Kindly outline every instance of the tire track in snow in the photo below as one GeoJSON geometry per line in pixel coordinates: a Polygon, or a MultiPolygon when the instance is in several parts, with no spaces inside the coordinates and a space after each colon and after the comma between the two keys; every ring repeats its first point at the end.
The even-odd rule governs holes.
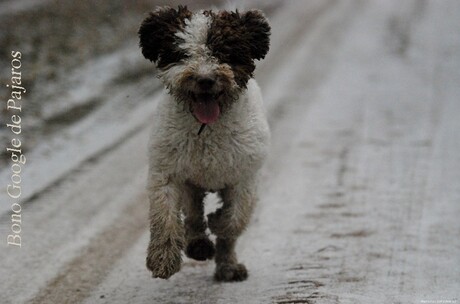
{"type": "MultiPolygon", "coordinates": [[[[419,39],[407,47],[404,58],[390,49],[384,35],[388,21],[396,14],[412,23],[411,16],[417,17],[410,8],[402,10],[395,2],[371,3],[351,31],[355,34],[342,47],[341,62],[337,68],[338,72],[326,86],[334,92],[322,94],[323,109],[316,107],[311,110],[309,130],[318,129],[317,137],[306,138],[305,146],[313,152],[322,147],[324,155],[319,171],[317,163],[311,161],[310,174],[316,178],[310,189],[312,202],[319,201],[318,209],[304,215],[312,224],[293,231],[300,238],[308,234],[309,243],[297,244],[306,251],[298,256],[299,265],[292,267],[298,277],[322,283],[317,291],[296,290],[293,294],[288,293],[280,302],[333,303],[416,303],[423,299],[454,299],[455,272],[445,269],[449,263],[426,259],[432,265],[440,265],[444,271],[439,270],[444,284],[434,284],[424,289],[413,288],[417,273],[423,277],[425,264],[417,261],[425,252],[419,246],[421,214],[431,214],[434,210],[424,211],[426,203],[434,199],[429,193],[428,180],[430,167],[435,167],[430,141],[435,138],[440,104],[436,104],[437,95],[431,83],[433,72],[439,69],[434,63],[434,58],[441,59],[439,53],[432,57],[431,49],[433,45],[442,45],[443,40],[433,42],[430,33],[448,33],[447,27],[442,30],[431,29],[437,18],[423,19],[423,29],[419,24],[413,28],[419,39]],[[334,172],[342,172],[344,159],[346,171],[341,179],[335,179],[334,172]],[[356,67],[360,67],[360,73],[345,79],[356,67]],[[345,158],[342,148],[349,147],[345,158]],[[427,296],[430,289],[434,296],[427,296]],[[332,201],[327,203],[328,195],[332,201]]],[[[437,250],[441,257],[454,254],[458,241],[443,239],[443,235],[437,235],[440,245],[437,250]]],[[[443,202],[445,210],[458,210],[456,206],[443,202]]],[[[297,259],[291,253],[285,267],[297,259]]],[[[445,88],[446,81],[437,84],[445,88]]],[[[449,227],[459,227],[450,221],[449,227]]],[[[314,136],[314,131],[305,133],[314,136]]],[[[300,196],[293,195],[294,200],[300,196]]],[[[448,150],[438,147],[442,151],[448,150]]]]}
{"type": "Polygon", "coordinates": [[[146,210],[148,210],[147,199],[145,192],[144,192],[134,198],[122,212],[111,226],[94,237],[89,244],[78,256],[65,266],[65,272],[61,273],[50,282],[47,285],[34,299],[28,302],[32,304],[47,303],[78,303],[87,297],[92,289],[103,280],[111,266],[124,254],[126,249],[131,247],[138,239],[147,226],[146,210]]]}

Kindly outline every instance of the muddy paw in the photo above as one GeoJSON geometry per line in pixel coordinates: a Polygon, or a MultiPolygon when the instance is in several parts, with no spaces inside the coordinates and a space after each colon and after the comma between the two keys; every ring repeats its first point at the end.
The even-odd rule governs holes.
{"type": "Polygon", "coordinates": [[[231,282],[232,281],[243,281],[247,279],[248,275],[248,273],[246,267],[242,264],[219,264],[216,268],[214,279],[217,281],[231,282]]]}
{"type": "Polygon", "coordinates": [[[148,251],[146,262],[147,267],[152,273],[152,278],[158,278],[167,279],[180,270],[182,259],[181,261],[181,256],[180,249],[170,246],[160,246],[156,247],[150,244],[148,251]]]}
{"type": "Polygon", "coordinates": [[[211,259],[214,257],[215,249],[214,244],[207,238],[200,238],[192,240],[188,243],[186,250],[186,255],[191,258],[199,261],[203,261],[207,259],[211,259]]]}

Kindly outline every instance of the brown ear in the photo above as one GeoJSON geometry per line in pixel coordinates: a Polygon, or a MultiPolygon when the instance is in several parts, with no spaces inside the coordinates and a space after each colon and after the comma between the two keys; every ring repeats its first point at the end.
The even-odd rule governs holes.
{"type": "Polygon", "coordinates": [[[257,10],[251,10],[244,13],[241,17],[241,21],[245,28],[251,53],[251,57],[254,59],[263,59],[267,53],[269,49],[269,38],[271,29],[268,23],[266,18],[261,11],[257,10]]]}
{"type": "Polygon", "coordinates": [[[192,13],[188,10],[186,6],[179,6],[178,10],[168,7],[159,8],[150,14],[142,23],[139,29],[138,33],[140,40],[139,44],[142,50],[142,53],[146,59],[155,62],[159,59],[160,55],[163,59],[167,59],[166,61],[174,60],[176,58],[163,58],[164,57],[176,57],[178,54],[174,52],[175,33],[185,25],[185,18],[190,19],[192,13]]]}

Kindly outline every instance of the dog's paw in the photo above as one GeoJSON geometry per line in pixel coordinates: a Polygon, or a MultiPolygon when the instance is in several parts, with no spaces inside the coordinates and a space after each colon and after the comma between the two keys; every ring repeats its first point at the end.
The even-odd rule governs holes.
{"type": "Polygon", "coordinates": [[[248,275],[248,273],[246,267],[242,264],[238,264],[222,263],[224,264],[219,264],[216,266],[216,270],[214,275],[214,279],[217,281],[229,282],[236,281],[243,281],[247,279],[248,275]]]}
{"type": "Polygon", "coordinates": [[[148,269],[152,272],[152,278],[158,278],[167,279],[180,270],[182,260],[181,255],[180,249],[173,246],[155,246],[151,243],[149,246],[146,261],[146,265],[148,269]]]}
{"type": "Polygon", "coordinates": [[[200,261],[202,261],[213,258],[215,253],[215,248],[213,242],[211,241],[206,237],[202,238],[200,238],[191,240],[188,244],[186,250],[186,255],[190,258],[200,261]]]}

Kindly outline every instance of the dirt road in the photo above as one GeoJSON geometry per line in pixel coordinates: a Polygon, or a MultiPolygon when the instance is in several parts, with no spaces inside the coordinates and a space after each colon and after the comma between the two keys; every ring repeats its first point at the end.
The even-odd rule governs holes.
{"type": "MultiPolygon", "coordinates": [[[[148,239],[147,216],[148,206],[144,192],[147,164],[146,151],[150,121],[162,91],[140,54],[136,40],[72,69],[66,99],[74,108],[88,110],[65,128],[51,125],[70,106],[52,98],[43,111],[52,132],[31,148],[23,175],[22,218],[22,246],[19,250],[2,244],[0,254],[0,303],[364,303],[458,303],[460,295],[460,54],[460,4],[456,1],[252,1],[250,6],[263,6],[273,28],[270,54],[258,66],[256,76],[263,91],[272,134],[272,151],[262,173],[259,203],[249,228],[239,241],[237,249],[240,259],[249,268],[250,278],[242,283],[217,283],[212,280],[214,264],[184,259],[182,270],[167,281],[151,278],[144,264],[148,239]]],[[[0,214],[2,238],[6,238],[11,225],[9,199],[5,190],[10,174],[9,167],[1,171],[0,214]]],[[[208,210],[215,208],[217,199],[209,197],[208,210]]]]}

